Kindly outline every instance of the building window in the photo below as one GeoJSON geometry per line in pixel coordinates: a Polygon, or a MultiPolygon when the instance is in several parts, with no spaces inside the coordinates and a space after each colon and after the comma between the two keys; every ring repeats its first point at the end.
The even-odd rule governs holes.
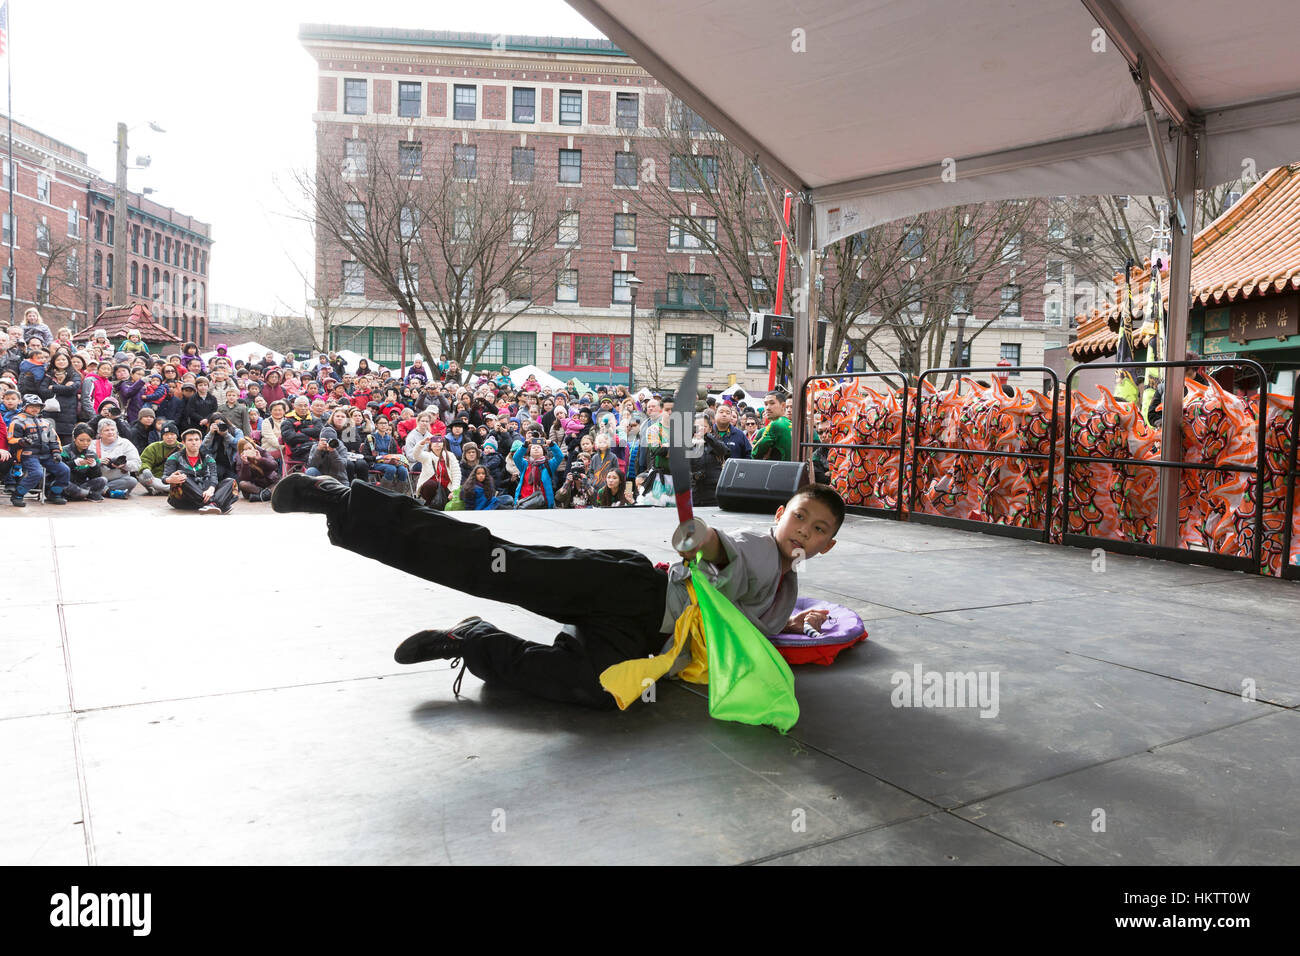
{"type": "Polygon", "coordinates": [[[1001,287],[1000,293],[1001,301],[1001,315],[1005,317],[1019,317],[1021,313],[1021,286],[1014,284],[1008,284],[1001,287]]]}
{"type": "Polygon", "coordinates": [[[50,203],[50,178],[44,174],[38,174],[37,179],[37,200],[44,203],[50,203]]]}
{"type": "Polygon", "coordinates": [[[68,253],[65,259],[65,284],[74,287],[79,284],[79,258],[75,249],[68,253]]]}
{"type": "Polygon", "coordinates": [[[636,130],[639,126],[639,96],[635,93],[618,93],[616,97],[616,127],[622,129],[629,129],[636,130]]]}
{"type": "Polygon", "coordinates": [[[104,216],[103,211],[96,211],[94,219],[94,237],[96,241],[102,241],[103,236],[104,216]]]}
{"type": "Polygon", "coordinates": [[[1017,343],[1002,343],[1000,346],[1000,359],[1005,360],[1009,360],[1013,366],[1019,366],[1021,361],[1021,344],[1017,343]]]}
{"type": "Polygon", "coordinates": [[[636,273],[629,271],[613,271],[612,302],[617,303],[631,303],[631,288],[628,284],[628,279],[636,273]]]}
{"type": "Polygon", "coordinates": [[[712,156],[673,156],[670,165],[670,188],[692,191],[702,191],[705,187],[715,190],[717,183],[717,159],[712,156]]]}
{"type": "Polygon", "coordinates": [[[766,350],[760,349],[749,349],[746,354],[746,369],[767,369],[769,366],[769,354],[766,350]]]}
{"type": "Polygon", "coordinates": [[[575,246],[580,242],[579,217],[579,211],[567,211],[560,214],[558,226],[557,245],[575,246]]]}
{"type": "Polygon", "coordinates": [[[159,233],[155,233],[154,242],[153,256],[155,260],[161,260],[161,251],[162,237],[159,233]]]}
{"type": "Polygon", "coordinates": [[[698,217],[693,220],[686,217],[670,217],[669,248],[677,250],[693,250],[704,249],[716,244],[717,232],[717,217],[698,217]],[[708,237],[707,242],[699,236],[701,231],[708,237]]]}
{"type": "Polygon", "coordinates": [[[50,234],[48,226],[43,222],[36,224],[36,250],[38,254],[49,255],[50,251],[50,234]]]}
{"type": "Polygon", "coordinates": [[[3,172],[0,178],[0,187],[7,191],[10,185],[11,167],[10,162],[7,159],[0,161],[3,172]]]}
{"type": "Polygon", "coordinates": [[[401,273],[398,278],[404,294],[409,297],[417,296],[419,289],[419,268],[417,263],[403,262],[401,266],[401,273]]]}
{"type": "MultiPolygon", "coordinates": [[[[0,270],[0,294],[6,297],[13,298],[12,278],[13,272],[6,263],[0,270]]],[[[96,313],[98,315],[98,306],[96,313]]]]}
{"type": "Polygon", "coordinates": [[[924,240],[923,229],[919,227],[908,229],[904,237],[902,251],[903,259],[920,259],[923,255],[923,244],[924,240]]]}
{"type": "Polygon", "coordinates": [[[93,264],[93,275],[92,280],[94,285],[98,287],[103,285],[103,254],[96,250],[94,257],[93,264]]]}
{"type": "Polygon", "coordinates": [[[1055,241],[1062,241],[1065,239],[1067,230],[1066,225],[1063,219],[1059,217],[1049,217],[1048,224],[1047,235],[1048,239],[1055,241]]]}
{"type": "Polygon", "coordinates": [[[454,106],[453,119],[458,120],[477,120],[477,87],[470,85],[455,85],[454,90],[454,106]]]}
{"type": "Polygon", "coordinates": [[[138,278],[139,268],[137,262],[130,262],[130,280],[129,284],[130,290],[130,294],[134,296],[138,294],[138,287],[139,289],[138,278]]]}
{"type": "Polygon", "coordinates": [[[582,91],[566,90],[561,90],[559,94],[559,124],[564,125],[580,125],[582,121],[582,91]]]}
{"type": "Polygon", "coordinates": [[[476,334],[474,347],[471,353],[475,357],[467,364],[471,367],[497,370],[502,364],[514,367],[535,364],[536,342],[536,332],[499,332],[491,335],[481,332],[476,334]]]}
{"type": "Polygon", "coordinates": [[[578,270],[572,269],[566,269],[558,271],[556,298],[556,302],[578,302],[578,270]]]}
{"type": "Polygon", "coordinates": [[[1023,261],[1022,254],[1022,240],[1020,234],[1005,237],[1001,253],[1001,261],[1004,263],[1019,263],[1023,261]]]}
{"type": "Polygon", "coordinates": [[[364,267],[358,262],[345,260],[342,264],[343,296],[364,296],[364,267]]]}
{"type": "Polygon", "coordinates": [[[1046,281],[1062,282],[1064,278],[1064,260],[1060,259],[1049,259],[1046,261],[1045,274],[1046,281]]]}
{"type": "Polygon", "coordinates": [[[143,235],[142,250],[143,255],[147,257],[150,255],[152,246],[152,232],[146,228],[143,235]]]}
{"type": "Polygon", "coordinates": [[[152,271],[152,287],[155,299],[159,296],[159,286],[160,276],[159,269],[155,268],[152,271]]]}
{"type": "MultiPolygon", "coordinates": [[[[168,236],[165,240],[164,251],[164,262],[170,265],[172,257],[172,239],[168,236]]],[[[110,218],[109,243],[112,244],[112,223],[110,218]]]]}
{"type": "Polygon", "coordinates": [[[632,248],[636,247],[636,214],[614,214],[614,246],[632,248]]]}
{"type": "Polygon", "coordinates": [[[367,111],[367,79],[345,79],[345,106],[344,110],[345,114],[364,115],[367,111]]]}
{"type": "Polygon", "coordinates": [[[519,211],[514,213],[512,224],[512,243],[519,245],[526,245],[531,237],[533,226],[533,213],[529,211],[519,211]]]}
{"type": "Polygon", "coordinates": [[[111,213],[107,218],[106,242],[111,245],[114,244],[115,238],[115,218],[111,213]]]}
{"type": "Polygon", "coordinates": [[[1051,324],[1060,325],[1062,314],[1062,303],[1056,296],[1048,296],[1044,302],[1044,314],[1045,320],[1051,324]]]}
{"type": "MultiPolygon", "coordinates": [[[[3,213],[3,235],[2,240],[5,245],[12,245],[13,221],[9,213],[3,213]]],[[[7,263],[4,267],[7,268],[7,263]]]]}
{"type": "Polygon", "coordinates": [[[400,175],[407,177],[417,177],[422,175],[422,147],[421,143],[401,142],[398,147],[400,175]]]}
{"type": "Polygon", "coordinates": [[[364,204],[360,202],[346,202],[345,207],[348,228],[355,235],[363,234],[366,228],[366,210],[364,204]]]}
{"type": "Polygon", "coordinates": [[[207,255],[206,251],[201,254],[200,265],[200,275],[206,275],[207,271],[207,255]]]}
{"type": "Polygon", "coordinates": [[[669,114],[671,129],[694,133],[713,132],[712,127],[696,112],[679,100],[674,100],[669,114]]]}
{"type": "Polygon", "coordinates": [[[421,113],[421,82],[398,82],[399,100],[399,117],[419,117],[421,113]]]}
{"type": "MultiPolygon", "coordinates": [[[[165,305],[170,293],[171,305],[175,306],[176,302],[175,290],[172,285],[170,272],[165,271],[162,276],[163,282],[161,299],[165,305]]],[[[110,255],[109,270],[111,280],[111,256],[110,255]]]]}
{"type": "Polygon", "coordinates": [[[476,145],[458,144],[453,144],[453,176],[458,179],[469,180],[475,179],[477,174],[477,149],[476,145]]]}
{"type": "Polygon", "coordinates": [[[130,231],[130,237],[131,251],[138,254],[139,248],[140,228],[136,225],[132,225],[130,231]]]}
{"type": "Polygon", "coordinates": [[[954,340],[949,347],[949,354],[953,367],[964,368],[969,368],[971,365],[971,347],[969,341],[964,342],[961,351],[960,356],[956,356],[956,347],[957,343],[954,340]]]}
{"type": "MultiPolygon", "coordinates": [[[[751,276],[750,291],[750,308],[755,311],[766,311],[771,309],[774,299],[767,281],[763,276],[751,276]]],[[[766,354],[765,350],[758,350],[764,354],[766,354]]]]}
{"type": "Polygon", "coordinates": [[[518,183],[530,183],[534,181],[535,161],[535,149],[527,147],[514,147],[512,151],[511,180],[518,183]]]}
{"type": "Polygon", "coordinates": [[[190,246],[186,244],[183,248],[183,267],[186,271],[190,271],[190,246]]]}
{"type": "Polygon", "coordinates": [[[582,158],[582,151],[575,149],[559,149],[559,183],[581,184],[582,158]]]}
{"type": "Polygon", "coordinates": [[[150,297],[150,273],[147,265],[142,265],[140,272],[141,297],[147,299],[150,297]]]}
{"type": "Polygon", "coordinates": [[[453,242],[467,242],[471,238],[473,225],[471,211],[468,206],[456,206],[453,213],[453,242]]]}
{"type": "Polygon", "coordinates": [[[105,262],[105,283],[107,288],[112,289],[114,284],[113,267],[114,261],[114,257],[111,253],[107,255],[105,262]]]}
{"type": "Polygon", "coordinates": [[[698,353],[702,367],[713,367],[713,335],[680,334],[668,333],[665,337],[665,353],[664,364],[671,366],[687,366],[698,353]]]}
{"type": "Polygon", "coordinates": [[[50,289],[49,291],[49,277],[48,272],[44,272],[39,278],[37,294],[37,304],[46,306],[49,302],[50,289]]]}
{"type": "Polygon", "coordinates": [[[535,107],[536,91],[532,88],[514,88],[513,93],[513,110],[512,115],[514,123],[535,123],[535,107]]]}
{"type": "Polygon", "coordinates": [[[408,240],[418,238],[419,222],[419,210],[409,206],[402,206],[399,212],[399,231],[401,238],[408,240]]]}
{"type": "Polygon", "coordinates": [[[1118,209],[1128,209],[1130,197],[1127,195],[1119,195],[1113,197],[1115,205],[1118,209]]]}
{"type": "Polygon", "coordinates": [[[518,301],[531,302],[533,298],[532,272],[528,269],[517,269],[507,277],[503,286],[510,301],[518,301]]]}
{"type": "Polygon", "coordinates": [[[79,210],[75,202],[72,207],[67,211],[67,234],[70,238],[79,236],[79,210]]]}
{"type": "Polygon", "coordinates": [[[615,152],[614,186],[636,187],[638,183],[638,171],[636,154],[629,152],[615,152]]]}
{"type": "Polygon", "coordinates": [[[620,335],[616,336],[567,333],[554,333],[552,340],[552,370],[568,371],[628,370],[630,363],[630,336],[620,335]]]}
{"type": "Polygon", "coordinates": [[[344,143],[344,161],[342,169],[345,175],[366,175],[368,170],[368,145],[365,140],[347,139],[344,143]]]}

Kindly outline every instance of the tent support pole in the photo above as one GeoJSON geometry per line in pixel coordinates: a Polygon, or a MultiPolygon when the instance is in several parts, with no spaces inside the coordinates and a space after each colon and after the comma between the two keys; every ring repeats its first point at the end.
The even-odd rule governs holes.
{"type": "Polygon", "coordinates": [[[794,298],[793,367],[790,389],[793,396],[792,411],[793,460],[799,460],[805,456],[798,444],[803,438],[805,412],[800,388],[811,371],[813,317],[816,313],[814,268],[813,205],[811,195],[806,191],[800,193],[795,233],[800,271],[799,286],[794,298]]]}
{"type": "MultiPolygon", "coordinates": [[[[1172,228],[1172,249],[1168,287],[1168,310],[1165,359],[1170,362],[1186,360],[1189,317],[1191,257],[1194,223],[1187,229],[1172,228]]],[[[1161,457],[1168,461],[1179,461],[1182,457],[1182,415],[1185,369],[1168,367],[1165,371],[1163,400],[1161,457]]],[[[1198,135],[1184,126],[1179,132],[1176,140],[1175,197],[1184,209],[1194,211],[1199,174],[1198,135]]],[[[1179,544],[1179,493],[1182,473],[1177,469],[1162,469],[1158,500],[1158,544],[1175,549],[1179,544]]]]}

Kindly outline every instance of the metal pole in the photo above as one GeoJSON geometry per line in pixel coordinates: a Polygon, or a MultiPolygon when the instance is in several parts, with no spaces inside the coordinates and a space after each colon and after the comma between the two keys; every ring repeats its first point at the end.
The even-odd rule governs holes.
{"type": "Polygon", "coordinates": [[[13,162],[12,77],[12,54],[6,54],[7,74],[8,116],[8,168],[9,176],[8,199],[8,208],[10,225],[8,274],[10,287],[9,298],[9,320],[11,326],[15,324],[16,284],[16,275],[14,265],[14,247],[16,228],[16,221],[14,216],[13,197],[16,172],[13,162]]]}
{"type": "Polygon", "coordinates": [[[630,314],[629,359],[629,394],[635,394],[634,373],[635,326],[635,311],[637,287],[633,286],[631,291],[630,314]]]}
{"type": "Polygon", "coordinates": [[[125,123],[119,122],[117,128],[117,155],[114,212],[114,236],[113,247],[114,261],[111,279],[113,284],[111,301],[114,306],[126,305],[127,300],[126,278],[127,272],[126,251],[127,245],[126,238],[128,226],[127,185],[128,151],[128,131],[125,123]]]}
{"type": "Polygon", "coordinates": [[[400,322],[401,340],[401,366],[400,371],[401,379],[404,381],[406,373],[406,345],[407,331],[408,325],[406,321],[400,322]]]}
{"type": "MultiPolygon", "coordinates": [[[[778,257],[778,268],[773,309],[774,314],[781,315],[783,310],[783,298],[788,248],[787,233],[788,229],[783,229],[777,244],[779,248],[778,257]]],[[[778,362],[778,352],[772,350],[769,361],[769,374],[768,391],[772,390],[775,386],[778,362]]],[[[793,193],[787,189],[784,194],[783,211],[783,221],[787,228],[790,222],[793,193]]]]}
{"type": "MultiPolygon", "coordinates": [[[[813,339],[813,317],[816,313],[815,289],[813,259],[813,208],[810,194],[806,192],[801,195],[795,237],[798,244],[798,258],[800,270],[800,295],[796,296],[793,337],[793,383],[805,382],[810,374],[813,339]]],[[[802,441],[805,412],[802,396],[796,396],[799,400],[792,402],[792,433],[795,441],[802,441]]]]}
{"type": "MultiPolygon", "coordinates": [[[[1193,220],[1184,230],[1174,223],[1168,290],[1167,350],[1163,360],[1174,362],[1186,361],[1190,284],[1193,220]]],[[[1161,457],[1169,461],[1182,461],[1182,415],[1185,369],[1176,367],[1165,369],[1163,401],[1161,457]]],[[[1180,540],[1179,509],[1180,469],[1163,469],[1159,486],[1157,543],[1164,547],[1177,548],[1180,540]]],[[[1185,128],[1179,132],[1176,143],[1175,199],[1186,210],[1194,210],[1195,190],[1199,179],[1197,137],[1185,128]]]]}

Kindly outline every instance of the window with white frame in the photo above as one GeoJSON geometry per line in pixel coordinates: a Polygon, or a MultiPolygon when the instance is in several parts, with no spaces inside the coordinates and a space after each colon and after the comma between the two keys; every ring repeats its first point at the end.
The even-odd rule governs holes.
{"type": "Polygon", "coordinates": [[[512,152],[511,180],[518,183],[530,183],[534,181],[535,167],[535,149],[530,147],[513,147],[512,152]]]}
{"type": "Polygon", "coordinates": [[[79,212],[77,204],[74,202],[73,206],[67,210],[67,236],[76,238],[79,234],[79,212]]]}
{"type": "Polygon", "coordinates": [[[582,180],[582,151],[578,149],[559,149],[559,163],[558,182],[565,183],[580,184],[582,180]]]}
{"type": "Polygon", "coordinates": [[[79,259],[77,251],[74,249],[67,254],[65,258],[65,284],[72,287],[78,286],[79,280],[79,259]]]}
{"type": "Polygon", "coordinates": [[[514,88],[513,93],[513,103],[512,118],[514,123],[534,123],[536,114],[535,110],[536,92],[535,88],[514,88]]]}
{"type": "Polygon", "coordinates": [[[1021,313],[1021,287],[1016,284],[1005,284],[1000,290],[1001,309],[1000,315],[1006,317],[1019,317],[1021,313]]]}
{"type": "Polygon", "coordinates": [[[578,269],[562,269],[557,272],[556,302],[578,302],[578,269]]]}
{"type": "Polygon", "coordinates": [[[418,177],[422,175],[422,144],[415,142],[400,142],[398,146],[400,175],[406,177],[418,177]]]}
{"type": "Polygon", "coordinates": [[[366,210],[363,202],[346,202],[345,209],[349,230],[355,235],[360,235],[364,233],[366,228],[366,210]]]}
{"type": "Polygon", "coordinates": [[[1045,267],[1045,280],[1051,282],[1062,282],[1064,278],[1064,260],[1060,259],[1047,259],[1045,267]]]}
{"type": "Polygon", "coordinates": [[[454,94],[453,120],[477,120],[477,87],[472,85],[455,85],[454,94]]]}
{"type": "Polygon", "coordinates": [[[1019,234],[1005,236],[1001,252],[1001,261],[1004,263],[1018,263],[1023,261],[1022,256],[1022,240],[1019,234]]]}
{"type": "Polygon", "coordinates": [[[559,124],[564,125],[580,125],[582,121],[582,92],[577,90],[561,90],[559,94],[559,124]]]}
{"type": "Polygon", "coordinates": [[[401,286],[407,296],[415,296],[419,290],[419,268],[417,263],[407,261],[402,263],[399,278],[401,286]]]}
{"type": "Polygon", "coordinates": [[[469,206],[456,206],[453,213],[453,242],[467,242],[471,238],[472,230],[472,215],[469,206]]]}
{"type": "Polygon", "coordinates": [[[628,279],[636,273],[629,271],[614,271],[612,286],[612,303],[631,303],[631,288],[628,284],[628,279]]]}
{"type": "Polygon", "coordinates": [[[578,211],[567,211],[560,214],[558,225],[557,245],[565,246],[578,245],[580,235],[578,211]]]}
{"type": "Polygon", "coordinates": [[[364,268],[360,262],[345,260],[342,264],[343,296],[364,296],[365,292],[364,281],[364,268]]]}
{"type": "MultiPolygon", "coordinates": [[[[13,221],[9,213],[3,213],[3,227],[2,240],[5,245],[9,245],[12,241],[13,221]]],[[[7,265],[0,265],[0,268],[7,268],[7,265]]]]}
{"type": "Polygon", "coordinates": [[[344,112],[348,114],[363,115],[367,112],[367,79],[345,79],[345,99],[344,112]]]}
{"type": "Polygon", "coordinates": [[[37,178],[37,200],[44,203],[50,203],[50,179],[47,175],[38,173],[37,178]]]}
{"type": "Polygon", "coordinates": [[[713,335],[708,335],[667,333],[665,337],[665,355],[664,364],[671,366],[687,366],[698,354],[701,367],[713,367],[713,335]]]}
{"type": "Polygon", "coordinates": [[[920,259],[923,255],[924,234],[922,227],[913,227],[906,231],[903,242],[902,255],[904,259],[920,259]]]}
{"type": "Polygon", "coordinates": [[[768,351],[761,349],[748,349],[746,356],[746,365],[747,369],[764,369],[769,367],[769,355],[768,351]]]}
{"type": "Polygon", "coordinates": [[[345,139],[344,144],[344,159],[342,170],[345,175],[367,175],[367,149],[368,145],[364,140],[354,139],[345,139]]]}
{"type": "Polygon", "coordinates": [[[475,145],[467,144],[453,144],[453,176],[458,179],[469,180],[475,179],[477,175],[477,149],[475,145]]]}
{"type": "Polygon", "coordinates": [[[632,213],[614,214],[614,238],[613,243],[615,247],[633,248],[637,245],[636,230],[637,215],[632,213]]]}
{"type": "Polygon", "coordinates": [[[399,99],[399,117],[419,117],[421,113],[421,83],[417,82],[398,82],[399,99]]]}
{"type": "Polygon", "coordinates": [[[713,189],[717,188],[717,159],[713,156],[690,156],[674,155],[670,162],[670,188],[691,191],[701,191],[705,188],[713,189]]]}
{"type": "Polygon", "coordinates": [[[50,232],[47,224],[43,221],[36,224],[36,250],[38,254],[47,255],[50,253],[50,232]]]}
{"type": "Polygon", "coordinates": [[[972,286],[965,284],[959,284],[954,287],[953,292],[953,310],[954,314],[970,314],[972,301],[972,286]]]}
{"type": "Polygon", "coordinates": [[[716,244],[717,236],[717,217],[670,217],[669,248],[677,250],[695,250],[704,249],[716,244]],[[700,235],[707,236],[707,240],[700,235]]]}
{"type": "Polygon", "coordinates": [[[638,171],[636,154],[629,152],[615,152],[614,185],[621,187],[636,187],[638,183],[638,171]]]}
{"type": "Polygon", "coordinates": [[[1021,361],[1021,343],[1002,343],[1000,346],[1000,359],[1010,361],[1013,366],[1019,366],[1021,361]]]}
{"type": "Polygon", "coordinates": [[[524,245],[528,243],[531,237],[533,226],[534,216],[532,211],[517,211],[513,214],[512,227],[512,243],[520,245],[524,245]]]}

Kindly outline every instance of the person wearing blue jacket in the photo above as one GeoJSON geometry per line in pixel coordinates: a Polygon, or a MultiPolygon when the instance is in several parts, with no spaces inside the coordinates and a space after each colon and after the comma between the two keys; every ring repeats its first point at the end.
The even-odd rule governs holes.
{"type": "Polygon", "coordinates": [[[556,472],[564,454],[561,446],[550,440],[544,445],[539,441],[533,441],[526,445],[521,441],[516,441],[512,448],[512,458],[521,475],[516,491],[515,508],[532,493],[541,490],[544,494],[547,508],[554,508],[554,491],[556,472]],[[529,456],[525,462],[525,448],[529,456]],[[548,454],[546,446],[550,449],[548,454]]]}

